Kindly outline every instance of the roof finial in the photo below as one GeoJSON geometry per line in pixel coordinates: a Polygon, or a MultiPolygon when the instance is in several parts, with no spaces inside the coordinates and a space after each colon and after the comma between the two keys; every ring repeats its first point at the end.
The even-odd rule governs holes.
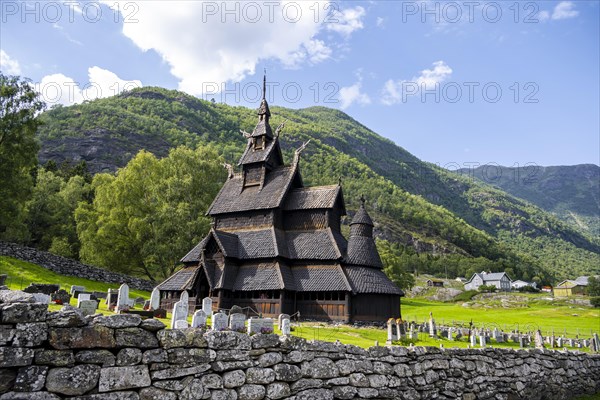
{"type": "Polygon", "coordinates": [[[263,82],[263,86],[262,99],[266,99],[266,67],[264,70],[263,82]]]}

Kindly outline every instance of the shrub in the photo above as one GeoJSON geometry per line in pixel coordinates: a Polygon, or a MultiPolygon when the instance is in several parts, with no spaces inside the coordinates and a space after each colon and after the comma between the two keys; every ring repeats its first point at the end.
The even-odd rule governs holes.
{"type": "Polygon", "coordinates": [[[591,305],[596,308],[600,308],[600,297],[592,297],[590,300],[591,305]]]}
{"type": "Polygon", "coordinates": [[[519,288],[518,287],[517,291],[522,292],[536,293],[540,292],[540,290],[535,288],[531,286],[524,286],[519,288]]]}
{"type": "Polygon", "coordinates": [[[478,287],[479,292],[485,293],[483,292],[489,292],[491,293],[496,292],[497,288],[496,286],[492,285],[482,285],[478,287]]]}
{"type": "Polygon", "coordinates": [[[465,301],[470,301],[477,293],[478,295],[478,291],[474,290],[469,290],[461,293],[456,296],[451,300],[454,301],[460,301],[464,302],[465,301]]]}

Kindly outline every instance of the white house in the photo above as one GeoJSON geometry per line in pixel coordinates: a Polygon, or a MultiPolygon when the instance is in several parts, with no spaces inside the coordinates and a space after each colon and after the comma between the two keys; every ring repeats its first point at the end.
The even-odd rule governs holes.
{"type": "Polygon", "coordinates": [[[501,291],[511,291],[511,280],[505,272],[495,273],[490,273],[482,272],[480,273],[476,273],[466,282],[464,286],[465,290],[477,290],[482,285],[490,286],[491,285],[496,286],[497,289],[501,291]]]}
{"type": "Polygon", "coordinates": [[[530,286],[536,289],[537,289],[537,284],[534,282],[528,282],[521,280],[514,280],[516,281],[512,281],[511,285],[512,289],[519,289],[526,286],[530,286]]]}

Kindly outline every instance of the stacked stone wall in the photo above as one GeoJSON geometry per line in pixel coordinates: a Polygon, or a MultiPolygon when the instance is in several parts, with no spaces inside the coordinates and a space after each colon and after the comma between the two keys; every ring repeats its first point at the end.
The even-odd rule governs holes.
{"type": "Polygon", "coordinates": [[[569,399],[581,394],[600,392],[600,356],[576,352],[542,350],[405,348],[400,346],[361,348],[353,346],[266,334],[248,335],[236,332],[195,329],[169,330],[160,321],[127,314],[84,317],[76,308],[66,307],[61,312],[48,312],[47,305],[27,302],[29,297],[0,290],[0,400],[19,399],[69,399],[146,400],[231,399],[248,400],[293,398],[304,399],[569,399]]]}
{"type": "MultiPolygon", "coordinates": [[[[118,273],[81,263],[77,261],[33,248],[19,245],[13,243],[0,241],[0,255],[7,256],[39,265],[58,274],[77,277],[102,282],[119,284],[126,283],[132,288],[140,290],[151,291],[155,285],[153,282],[118,273]]],[[[2,273],[10,275],[10,271],[2,271],[2,273]]],[[[38,283],[61,283],[59,282],[35,282],[38,283]]]]}

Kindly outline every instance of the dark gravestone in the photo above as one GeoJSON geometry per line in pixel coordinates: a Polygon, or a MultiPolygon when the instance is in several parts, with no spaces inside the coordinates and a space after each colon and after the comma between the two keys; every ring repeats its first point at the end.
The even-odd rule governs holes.
{"type": "Polygon", "coordinates": [[[60,289],[60,285],[56,284],[46,284],[36,283],[32,283],[22,291],[29,293],[42,293],[47,295],[51,295],[51,294],[56,292],[60,289]]]}
{"type": "Polygon", "coordinates": [[[240,306],[234,305],[230,310],[229,314],[243,314],[244,312],[242,308],[240,306]]]}
{"type": "Polygon", "coordinates": [[[145,300],[143,297],[139,297],[135,299],[135,303],[136,305],[140,305],[144,304],[145,300]]]}
{"type": "Polygon", "coordinates": [[[167,310],[165,309],[160,309],[160,308],[156,310],[151,311],[153,312],[153,317],[156,318],[161,318],[163,319],[167,317],[167,310]]]}
{"type": "Polygon", "coordinates": [[[106,292],[102,292],[94,291],[90,294],[92,294],[92,296],[99,300],[100,299],[105,299],[107,298],[107,294],[106,292]]]}
{"type": "Polygon", "coordinates": [[[51,294],[51,301],[55,302],[57,304],[68,305],[70,302],[71,296],[66,290],[62,289],[61,289],[56,292],[51,294]]]}
{"type": "Polygon", "coordinates": [[[0,274],[0,286],[4,284],[8,276],[6,275],[8,274],[0,274]]]}

